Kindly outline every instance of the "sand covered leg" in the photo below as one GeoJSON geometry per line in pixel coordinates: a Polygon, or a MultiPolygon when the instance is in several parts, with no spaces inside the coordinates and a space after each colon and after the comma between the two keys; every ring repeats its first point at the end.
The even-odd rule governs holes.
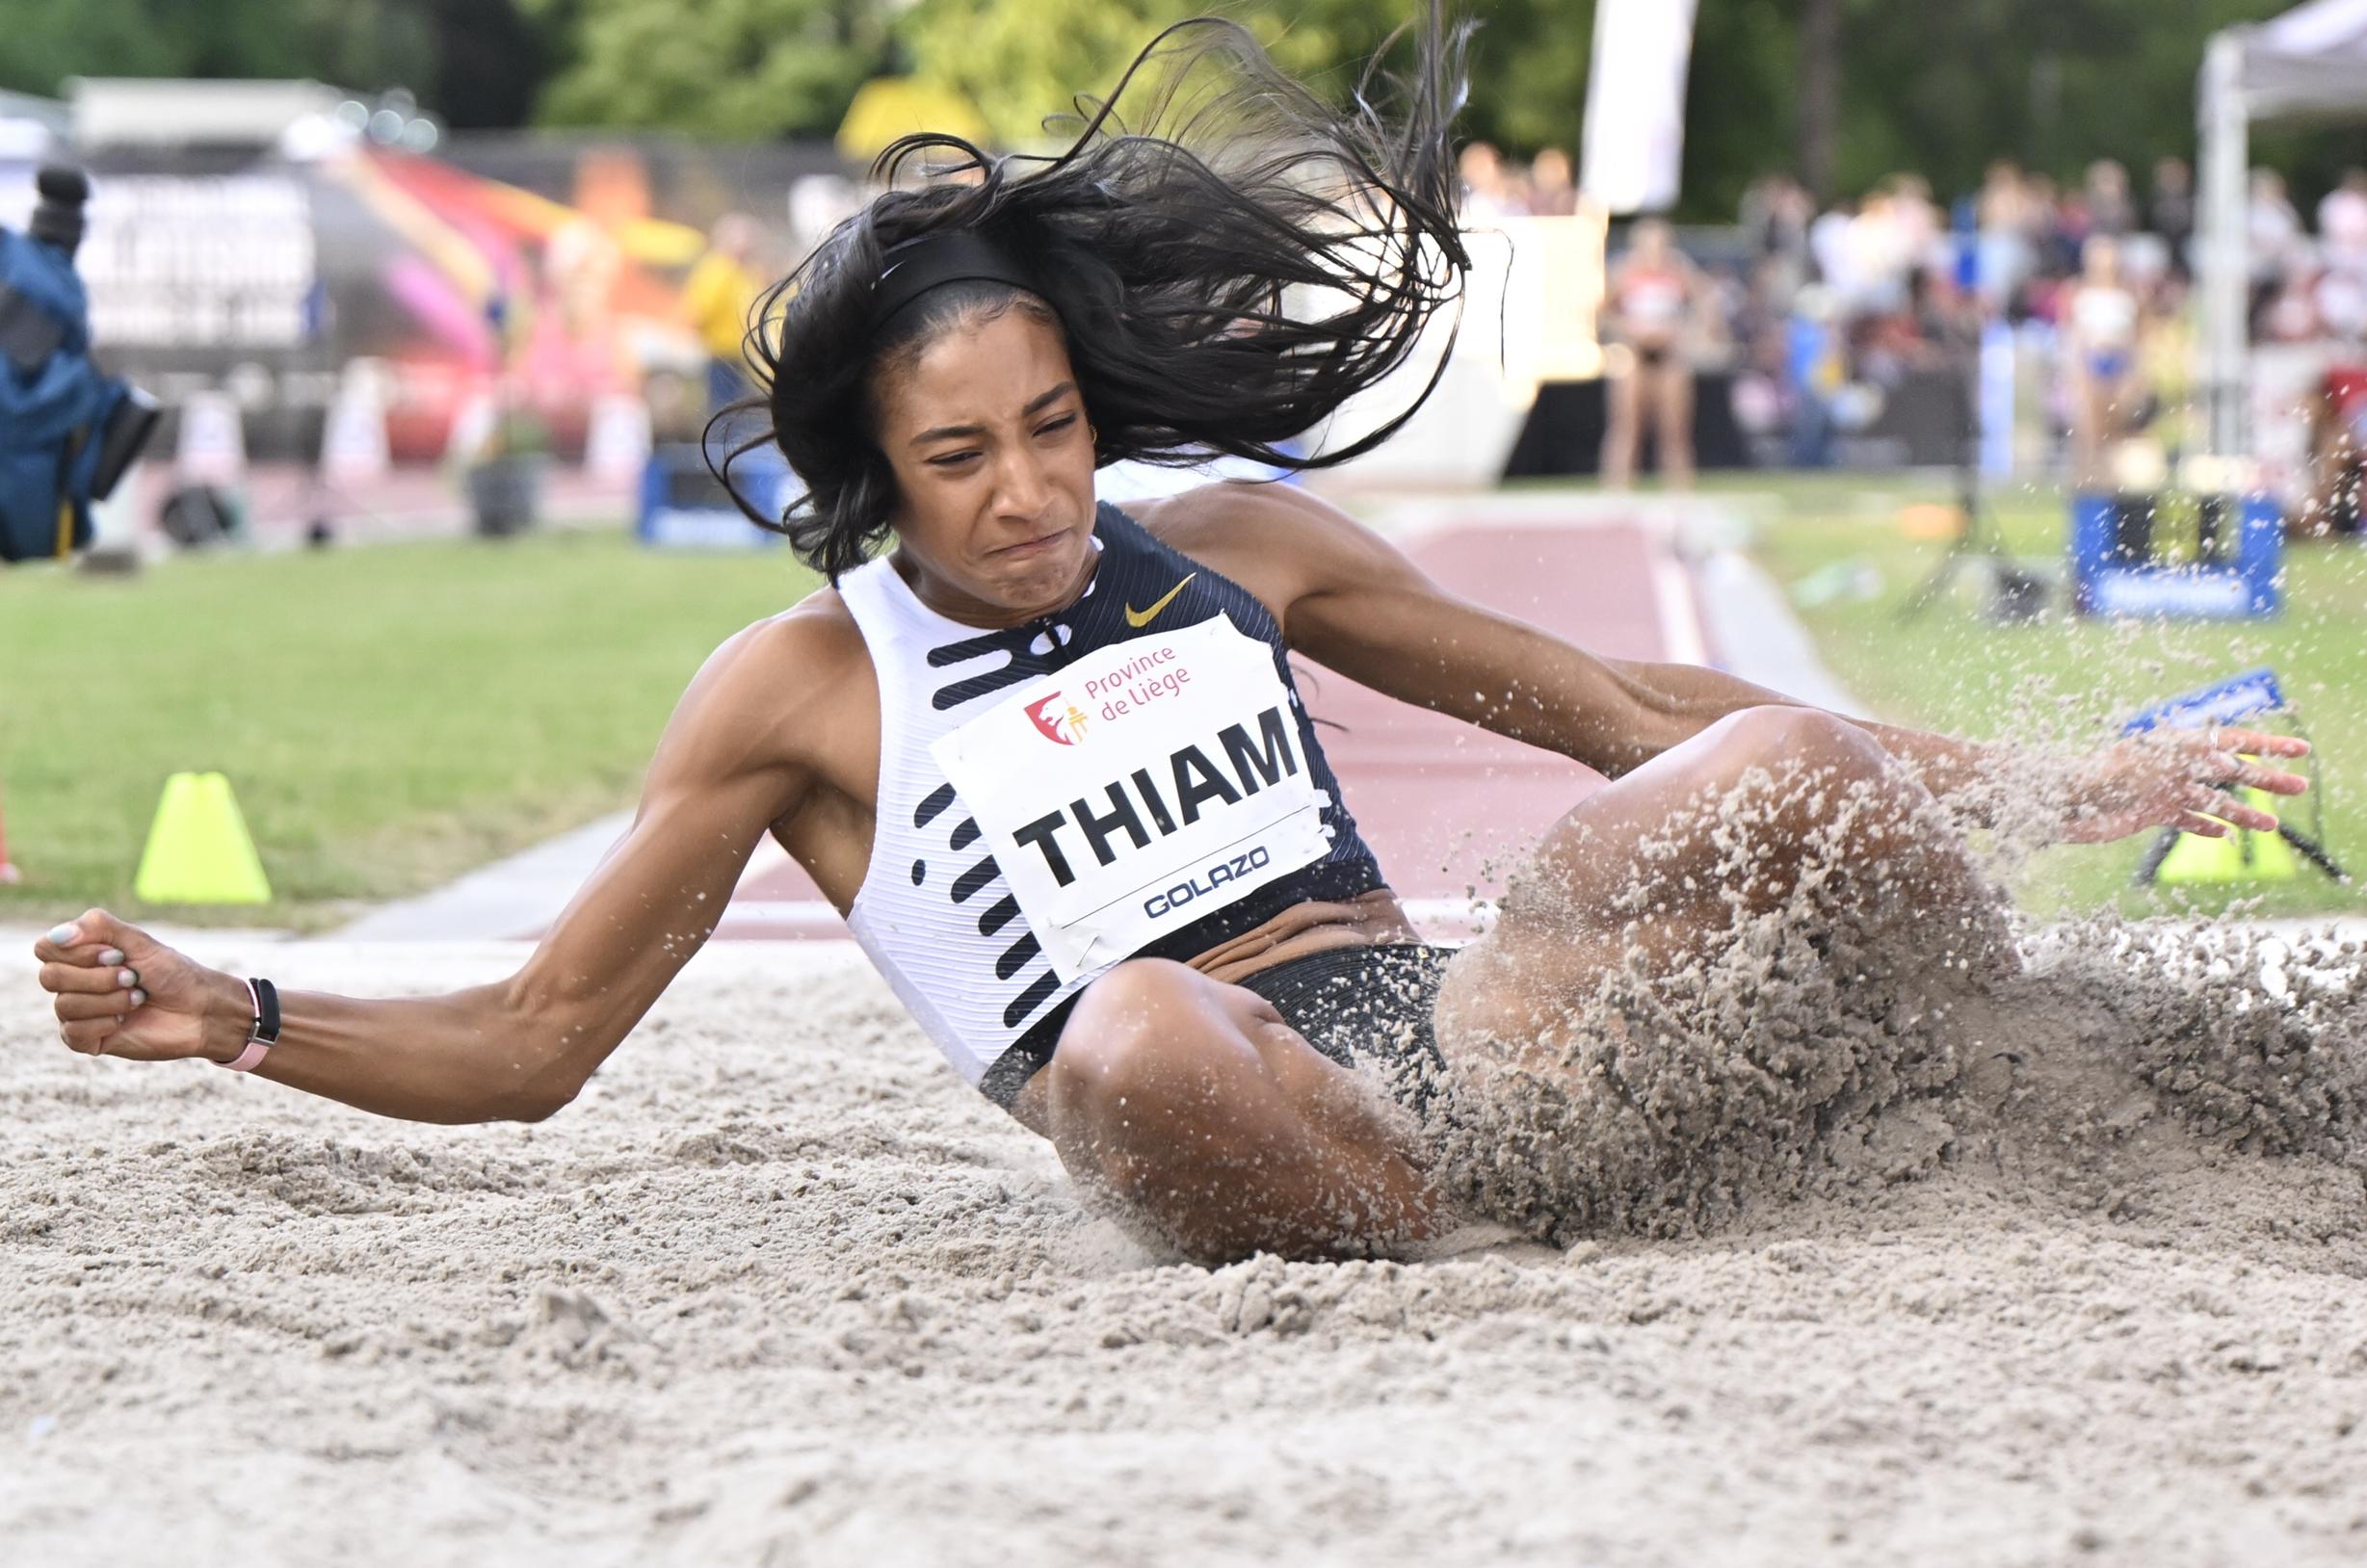
{"type": "Polygon", "coordinates": [[[1735,1169],[1798,1162],[1843,1095],[1888,1096],[1954,1079],[1960,1067],[1951,1053],[1907,1042],[1952,992],[2010,974],[2016,962],[2006,907],[1976,869],[1962,836],[1920,784],[1862,731],[1815,711],[1771,708],[1739,713],[1599,793],[1547,834],[1490,936],[1457,959],[1438,1001],[1439,1038],[1453,1070],[1453,1164],[1465,1190],[1493,1194],[1482,1207],[1552,1231],[1616,1216],[1620,1223],[1692,1222],[1726,1202],[1735,1169]]]}
{"type": "Polygon", "coordinates": [[[1223,1262],[1264,1250],[1294,1256],[1354,1255],[1390,1250],[1430,1233],[1437,1201],[1415,1161],[1411,1129],[1366,1079],[1322,1057],[1255,994],[1165,960],[1133,960],[1111,971],[1087,990],[1036,1086],[1048,1131],[1066,1169],[1090,1196],[1111,1203],[1122,1223],[1201,1262],[1223,1262]]]}
{"type": "Polygon", "coordinates": [[[1908,900],[1930,924],[1933,960],[1996,966],[2009,952],[1998,898],[1976,870],[1963,840],[1921,785],[1861,730],[1816,710],[1768,707],[1736,714],[1596,794],[1549,831],[1508,896],[1495,930],[1458,958],[1439,1002],[1441,1036],[1534,1037],[1597,986],[1609,969],[1637,962],[1662,973],[1681,968],[1734,941],[1739,925],[1826,887],[1846,898],[1908,900]]]}

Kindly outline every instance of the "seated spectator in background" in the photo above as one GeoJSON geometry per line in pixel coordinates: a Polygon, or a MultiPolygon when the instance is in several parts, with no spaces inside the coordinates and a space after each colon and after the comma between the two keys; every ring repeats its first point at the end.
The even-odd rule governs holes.
{"type": "Polygon", "coordinates": [[[1858,288],[1857,252],[1852,237],[1857,214],[1857,203],[1845,199],[1813,220],[1808,228],[1808,242],[1817,275],[1826,287],[1846,300],[1854,297],[1858,288]]]}
{"type": "Polygon", "coordinates": [[[2029,195],[2017,166],[2000,159],[1989,164],[1976,205],[1975,284],[1985,304],[1992,313],[2003,314],[2036,269],[2038,259],[2031,236],[2033,226],[2029,195]]]}
{"type": "Polygon", "coordinates": [[[1896,307],[1865,318],[1854,334],[1857,365],[1864,379],[1882,387],[1896,387],[1911,373],[1942,367],[1946,363],[1942,341],[1947,329],[1946,302],[1938,297],[1933,272],[1919,267],[1910,274],[1906,296],[1896,307]]]}
{"type": "Polygon", "coordinates": [[[2361,532],[2362,485],[2367,483],[2367,363],[2354,362],[2328,369],[2310,405],[2309,440],[2312,485],[2309,503],[2288,528],[2296,536],[2322,537],[2361,532]]]}
{"type": "Polygon", "coordinates": [[[2119,245],[2113,238],[2098,235],[2086,242],[2080,280],[2070,293],[2063,322],[2071,419],[2073,483],[2087,485],[2102,481],[2105,449],[2135,424],[2140,397],[2136,374],[2139,356],[2141,313],[2138,300],[2121,275],[2119,245]]]}
{"type": "Polygon", "coordinates": [[[1543,217],[1568,217],[1576,212],[1578,196],[1568,155],[1558,147],[1546,147],[1538,153],[1532,163],[1529,185],[1529,209],[1533,215],[1543,217]]]}
{"type": "Polygon", "coordinates": [[[2326,327],[2318,308],[2318,288],[2321,273],[2308,241],[2299,238],[2284,248],[2276,271],[2261,289],[2261,301],[2253,326],[2253,337],[2263,341],[2307,344],[2325,335],[2326,327]]]}
{"type": "Polygon", "coordinates": [[[1607,280],[1602,337],[1614,350],[1609,356],[1608,417],[1600,462],[1604,484],[1622,489],[1632,483],[1646,422],[1653,426],[1661,473],[1670,488],[1689,488],[1694,475],[1692,431],[1695,375],[1688,355],[1689,338],[1708,296],[1705,281],[1695,265],[1676,248],[1668,223],[1647,217],[1633,224],[1630,248],[1612,268],[1607,280]]]}
{"type": "Polygon", "coordinates": [[[1465,145],[1458,159],[1463,191],[1462,214],[1466,226],[1483,225],[1504,218],[1522,215],[1526,209],[1512,184],[1497,149],[1490,144],[1476,141],[1465,145]]]}
{"type": "Polygon", "coordinates": [[[2081,271],[2084,236],[2066,209],[2054,179],[2044,174],[2027,175],[2025,184],[2029,198],[2025,209],[2029,217],[2031,238],[2039,274],[2064,279],[2081,271]]]}
{"type": "Polygon", "coordinates": [[[2196,225],[2196,201],[2191,169],[2183,160],[2171,156],[2156,161],[2145,224],[2148,231],[2161,238],[2168,245],[2170,268],[2182,278],[2192,277],[2189,248],[2196,225]]]}
{"type": "Polygon", "coordinates": [[[1791,296],[1810,278],[1813,267],[1808,231],[1817,215],[1813,197],[1797,180],[1785,173],[1763,175],[1745,192],[1738,218],[1752,251],[1760,259],[1754,266],[1760,289],[1774,291],[1763,301],[1778,314],[1789,310],[1791,296]]]}
{"type": "Polygon", "coordinates": [[[2317,214],[2322,261],[2328,270],[2367,277],[2367,171],[2355,168],[2346,170],[2339,185],[2326,195],[2318,205],[2317,214]]]}
{"type": "Polygon", "coordinates": [[[2251,313],[2255,320],[2283,284],[2292,253],[2302,239],[2301,222],[2287,196],[2284,179],[2272,170],[2256,169],[2250,173],[2246,212],[2247,243],[2252,293],[2251,313]]]}
{"type": "Polygon", "coordinates": [[[2137,231],[2137,214],[2126,169],[2117,161],[2106,159],[2089,165],[2080,198],[2086,221],[2086,234],[2119,238],[2137,231]]]}
{"type": "Polygon", "coordinates": [[[1795,467],[1823,468],[1832,461],[1835,401],[1848,379],[1847,337],[1836,296],[1823,284],[1811,284],[1800,290],[1785,330],[1784,359],[1786,387],[1792,416],[1790,459],[1795,467]]]}

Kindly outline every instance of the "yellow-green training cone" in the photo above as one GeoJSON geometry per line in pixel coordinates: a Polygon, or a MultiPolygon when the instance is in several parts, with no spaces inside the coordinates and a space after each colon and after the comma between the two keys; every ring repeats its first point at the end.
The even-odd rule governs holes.
{"type": "Polygon", "coordinates": [[[136,877],[135,890],[142,901],[152,903],[252,904],[270,902],[273,894],[228,781],[221,772],[172,774],[167,781],[136,877]]]}

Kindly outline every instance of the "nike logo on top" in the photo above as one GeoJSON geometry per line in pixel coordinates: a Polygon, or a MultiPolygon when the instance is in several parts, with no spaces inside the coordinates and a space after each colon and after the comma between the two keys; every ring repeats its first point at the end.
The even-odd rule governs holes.
{"type": "Polygon", "coordinates": [[[1130,627],[1139,629],[1147,625],[1161,614],[1197,574],[1193,572],[1174,585],[1168,592],[1144,610],[1136,610],[1131,605],[1125,606],[1125,617],[1130,627]]]}

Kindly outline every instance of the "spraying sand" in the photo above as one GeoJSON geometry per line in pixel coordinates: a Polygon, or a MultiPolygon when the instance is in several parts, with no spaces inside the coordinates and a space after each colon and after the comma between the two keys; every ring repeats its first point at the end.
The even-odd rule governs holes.
{"type": "MultiPolygon", "coordinates": [[[[1507,1222],[1419,1263],[1166,1265],[1084,1210],[1045,1147],[959,1084],[851,952],[773,944],[710,948],[575,1106],[542,1126],[447,1130],[385,1122],[203,1067],[86,1061],[58,1046],[15,934],[0,950],[0,1535],[13,1563],[2351,1563],[2367,1556],[2367,1196],[2358,1172],[2362,990],[2356,953],[2204,932],[2042,932],[2016,973],[1966,979],[1862,932],[1814,953],[1771,928],[1689,975],[1607,986],[1631,1025],[1622,1094],[1526,1098],[1527,1163],[1482,1158],[1486,1099],[1465,1095],[1450,1163],[1467,1195],[1507,1222]],[[1647,1003],[1720,998],[1710,1030],[1670,1024],[1647,1003]],[[1801,1027],[1821,997],[1853,1021],[1836,1032],[1801,1027]]],[[[427,992],[507,973],[520,951],[242,945],[217,938],[191,951],[305,987],[427,992]]]]}

